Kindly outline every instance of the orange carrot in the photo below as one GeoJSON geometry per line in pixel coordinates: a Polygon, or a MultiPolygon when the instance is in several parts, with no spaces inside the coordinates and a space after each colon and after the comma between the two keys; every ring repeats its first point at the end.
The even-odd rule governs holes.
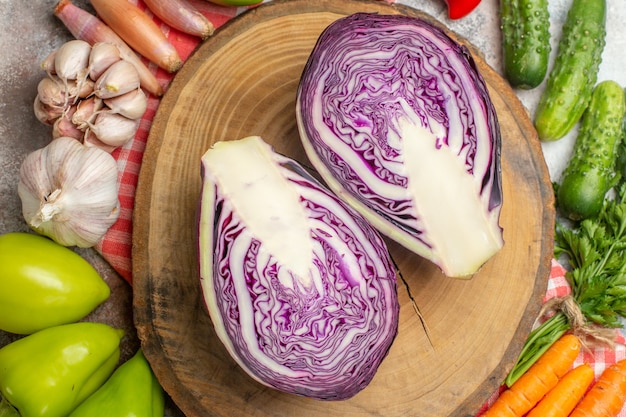
{"type": "Polygon", "coordinates": [[[594,369],[588,364],[582,364],[568,372],[546,396],[528,413],[526,417],[567,417],[572,411],[583,397],[595,377],[594,369]]]}
{"type": "Polygon", "coordinates": [[[626,359],[618,362],[605,369],[596,382],[570,415],[572,417],[612,417],[617,416],[623,407],[626,400],[626,359]]]}
{"type": "Polygon", "coordinates": [[[520,417],[524,415],[534,407],[550,390],[556,386],[560,378],[564,376],[572,366],[581,348],[580,340],[572,334],[566,334],[554,343],[526,372],[508,389],[504,391],[482,417],[506,416],[511,417],[520,417]]]}
{"type": "Polygon", "coordinates": [[[76,6],[69,0],[60,0],[55,7],[54,14],[67,28],[74,37],[85,41],[92,45],[101,42],[109,43],[117,46],[122,57],[133,64],[139,73],[141,81],[141,85],[146,91],[160,97],[163,93],[163,89],[154,75],[143,63],[136,54],[114,31],[98,18],[90,13],[76,6]]]}
{"type": "Polygon", "coordinates": [[[127,0],[91,0],[92,5],[101,19],[119,35],[127,44],[144,57],[170,73],[176,72],[182,65],[182,61],[176,50],[153,20],[141,9],[127,0]]]}

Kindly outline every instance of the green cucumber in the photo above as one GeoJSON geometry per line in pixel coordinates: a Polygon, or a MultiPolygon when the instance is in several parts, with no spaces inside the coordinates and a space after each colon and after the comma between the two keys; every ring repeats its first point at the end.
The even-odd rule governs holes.
{"type": "Polygon", "coordinates": [[[596,83],[602,53],[604,49],[606,33],[606,0],[573,0],[564,24],[562,36],[559,42],[554,65],[548,77],[545,89],[541,95],[535,115],[534,123],[539,137],[542,141],[554,141],[560,139],[568,133],[580,119],[589,102],[593,87],[596,83]]]}
{"type": "Polygon", "coordinates": [[[546,76],[551,49],[550,42],[550,27],[548,5],[548,0],[500,0],[500,16],[502,39],[504,74],[511,86],[522,89],[531,89],[536,87],[543,81],[546,76]]]}
{"type": "Polygon", "coordinates": [[[603,81],[597,85],[593,91],[589,105],[582,118],[573,153],[563,174],[562,180],[557,193],[557,200],[561,213],[574,221],[592,217],[598,214],[603,204],[606,194],[613,186],[619,177],[616,168],[619,147],[622,141],[624,121],[626,113],[626,96],[623,88],[617,83],[613,81],[603,81]]]}

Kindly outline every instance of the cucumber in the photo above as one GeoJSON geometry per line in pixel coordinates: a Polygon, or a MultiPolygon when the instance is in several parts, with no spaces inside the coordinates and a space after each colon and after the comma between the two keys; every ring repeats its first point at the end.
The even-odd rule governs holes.
{"type": "Polygon", "coordinates": [[[548,0],[500,0],[500,18],[502,39],[504,74],[511,86],[522,89],[531,89],[536,87],[543,81],[546,76],[551,49],[550,40],[550,27],[548,5],[548,0]]]}
{"type": "Polygon", "coordinates": [[[613,186],[619,177],[616,168],[619,147],[623,137],[623,128],[626,111],[626,96],[623,88],[617,83],[613,81],[603,81],[597,85],[593,91],[589,105],[582,118],[579,132],[574,145],[573,153],[564,172],[557,194],[559,208],[563,215],[573,220],[580,220],[592,217],[598,214],[603,204],[606,194],[613,186]]]}
{"type": "Polygon", "coordinates": [[[563,27],[562,37],[559,42],[554,65],[548,77],[545,90],[542,92],[535,115],[534,125],[541,141],[555,141],[566,135],[580,119],[589,102],[593,87],[596,83],[602,53],[605,45],[606,31],[606,0],[573,0],[563,27]]]}

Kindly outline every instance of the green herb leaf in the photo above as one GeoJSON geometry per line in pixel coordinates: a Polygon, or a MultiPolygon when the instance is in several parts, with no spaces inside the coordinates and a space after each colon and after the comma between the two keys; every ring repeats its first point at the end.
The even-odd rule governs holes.
{"type": "MultiPolygon", "coordinates": [[[[577,224],[566,224],[557,222],[555,238],[555,257],[568,263],[569,268],[565,275],[571,287],[573,296],[587,322],[610,328],[622,327],[621,318],[626,317],[626,183],[622,175],[614,189],[615,197],[605,199],[602,209],[597,217],[584,220],[577,224]]],[[[564,313],[560,312],[531,332],[515,365],[504,382],[510,386],[563,334],[572,327],[564,313]]],[[[621,152],[626,149],[621,143],[621,152]]],[[[622,160],[626,165],[626,156],[622,160]]]]}

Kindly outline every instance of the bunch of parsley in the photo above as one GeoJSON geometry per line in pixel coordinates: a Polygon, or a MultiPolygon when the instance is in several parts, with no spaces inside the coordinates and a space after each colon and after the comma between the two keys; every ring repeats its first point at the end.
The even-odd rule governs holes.
{"type": "MultiPolygon", "coordinates": [[[[586,219],[573,225],[566,225],[557,221],[555,239],[555,258],[570,264],[565,276],[571,286],[573,299],[580,310],[585,321],[606,328],[615,328],[623,326],[619,318],[626,317],[626,183],[621,179],[614,189],[615,197],[605,199],[602,210],[597,217],[586,219]]],[[[518,361],[507,377],[505,383],[510,386],[557,340],[573,326],[569,316],[564,311],[558,311],[530,333],[521,352],[518,361]]]]}

